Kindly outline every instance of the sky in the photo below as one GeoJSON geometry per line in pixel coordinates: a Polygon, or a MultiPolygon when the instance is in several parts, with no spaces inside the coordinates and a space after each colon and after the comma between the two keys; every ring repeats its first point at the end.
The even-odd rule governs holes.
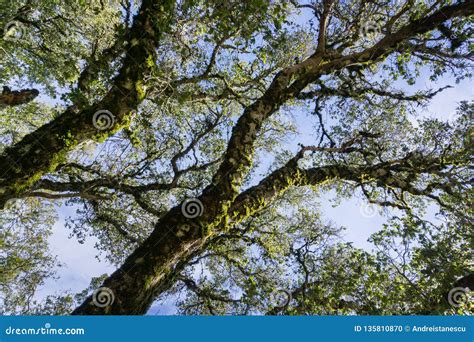
{"type": "MultiPolygon", "coordinates": [[[[75,238],[69,238],[70,231],[65,227],[65,217],[74,215],[75,207],[62,207],[59,211],[59,219],[53,227],[53,233],[49,240],[52,253],[56,255],[63,265],[58,271],[59,280],[48,280],[38,292],[38,298],[53,294],[60,294],[67,290],[73,293],[80,292],[88,286],[91,278],[99,276],[105,273],[111,274],[116,268],[104,260],[100,261],[96,258],[96,251],[93,245],[96,241],[94,237],[87,237],[85,244],[79,244],[75,238]]],[[[346,242],[352,242],[354,246],[370,250],[371,246],[367,241],[369,236],[380,229],[385,221],[385,217],[365,206],[364,201],[355,199],[345,200],[335,207],[330,200],[335,195],[330,193],[322,193],[321,198],[321,211],[325,218],[340,226],[347,227],[342,237],[346,242]]],[[[460,101],[474,99],[474,88],[470,80],[465,80],[456,85],[453,78],[444,78],[433,84],[427,80],[426,73],[422,75],[412,90],[424,89],[428,86],[436,88],[450,84],[455,86],[437,95],[425,110],[421,110],[421,115],[447,120],[451,118],[460,101]]],[[[175,314],[175,307],[169,302],[164,305],[152,307],[149,314],[175,314]]],[[[311,141],[312,125],[304,116],[297,124],[304,137],[311,141]]],[[[433,216],[433,212],[428,212],[428,216],[433,216]]]]}
{"type": "MultiPolygon", "coordinates": [[[[65,227],[65,221],[68,216],[74,216],[75,207],[63,207],[58,210],[59,218],[53,228],[53,233],[49,239],[51,251],[56,255],[63,266],[57,270],[59,279],[47,281],[40,289],[37,294],[38,298],[43,298],[48,295],[64,293],[66,291],[77,293],[88,287],[92,277],[96,277],[106,273],[110,274],[116,269],[105,260],[99,261],[96,257],[97,252],[94,247],[96,241],[95,237],[87,237],[85,243],[79,244],[75,238],[69,238],[70,231],[65,227]]],[[[367,208],[364,201],[355,199],[345,200],[335,207],[331,201],[335,194],[323,193],[321,197],[321,210],[323,218],[331,221],[340,226],[347,227],[342,237],[346,242],[352,242],[354,247],[370,250],[372,247],[367,241],[370,235],[380,229],[385,221],[385,217],[376,211],[372,212],[372,208],[367,208]]],[[[460,101],[474,99],[474,87],[471,81],[465,80],[456,85],[453,77],[443,77],[434,83],[429,80],[427,72],[422,72],[415,85],[409,87],[409,92],[414,92],[418,90],[437,89],[449,84],[454,87],[445,90],[434,97],[426,109],[420,109],[420,115],[447,120],[451,119],[460,101]]],[[[295,150],[297,141],[309,145],[314,144],[313,126],[314,122],[304,115],[296,115],[296,124],[300,133],[297,140],[288,143],[295,150]]],[[[170,301],[164,305],[152,307],[148,314],[175,314],[175,309],[170,301]]],[[[406,84],[400,81],[393,85],[401,89],[406,89],[406,84]]],[[[433,216],[432,210],[427,216],[433,216]]],[[[305,21],[305,14],[300,18],[305,21]]]]}

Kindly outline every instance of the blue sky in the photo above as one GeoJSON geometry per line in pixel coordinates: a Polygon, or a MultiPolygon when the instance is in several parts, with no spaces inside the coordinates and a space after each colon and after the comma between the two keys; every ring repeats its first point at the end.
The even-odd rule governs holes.
{"type": "MultiPolygon", "coordinates": [[[[65,227],[65,220],[67,216],[74,216],[75,207],[60,207],[59,212],[59,219],[54,226],[50,242],[52,252],[57,255],[59,260],[63,263],[63,267],[58,270],[59,279],[47,281],[38,294],[38,298],[51,294],[59,294],[65,291],[69,291],[73,293],[80,292],[88,286],[91,278],[99,276],[105,273],[111,274],[116,268],[105,261],[98,261],[96,257],[97,252],[94,247],[96,241],[95,237],[87,237],[85,244],[79,244],[75,238],[69,238],[70,231],[65,227]]],[[[330,200],[335,195],[330,193],[322,193],[321,198],[321,210],[323,218],[347,229],[343,236],[344,241],[353,242],[354,246],[370,250],[371,246],[367,241],[369,236],[380,229],[386,219],[377,212],[372,216],[362,215],[364,201],[356,199],[344,200],[335,208],[330,200]]],[[[420,108],[419,115],[447,120],[451,118],[461,100],[474,100],[474,88],[471,80],[465,80],[456,85],[453,77],[444,77],[434,82],[429,81],[428,72],[422,72],[414,86],[408,86],[402,81],[397,81],[393,86],[411,93],[421,90],[436,89],[449,85],[453,86],[434,97],[426,109],[420,108]]],[[[296,115],[297,119],[296,124],[300,133],[297,139],[288,143],[288,148],[296,152],[297,142],[309,145],[314,144],[314,122],[306,115],[296,115]]],[[[172,305],[165,305],[160,307],[154,307],[150,310],[150,314],[174,314],[174,309],[172,305]]],[[[309,11],[304,11],[295,18],[302,26],[313,16],[309,11]]],[[[268,161],[263,161],[261,167],[262,171],[269,165],[268,161]]],[[[431,209],[427,215],[432,218],[434,213],[431,209]]]]}
{"type": "MultiPolygon", "coordinates": [[[[52,251],[64,265],[58,270],[59,280],[48,280],[38,293],[39,298],[52,294],[59,294],[64,291],[79,292],[88,286],[91,278],[106,273],[110,274],[116,268],[104,261],[98,261],[95,257],[97,253],[94,248],[95,238],[89,236],[84,244],[79,244],[75,238],[69,238],[70,231],[65,227],[65,218],[74,214],[75,207],[62,207],[59,211],[59,219],[54,226],[50,242],[52,251]]],[[[344,200],[338,206],[334,207],[330,200],[333,194],[327,193],[321,195],[321,210],[325,218],[347,228],[343,236],[344,241],[353,242],[354,246],[368,249],[372,248],[366,239],[374,232],[380,229],[385,218],[377,213],[372,217],[364,216],[361,212],[361,206],[364,202],[356,199],[344,200]]],[[[433,84],[427,79],[426,74],[422,74],[416,85],[409,92],[430,87],[438,88],[448,84],[455,86],[437,95],[431,102],[427,109],[420,111],[420,115],[448,120],[454,112],[460,101],[465,100],[472,100],[474,96],[474,88],[469,80],[465,80],[456,85],[454,79],[446,77],[433,84]]],[[[304,117],[297,124],[304,138],[311,140],[312,124],[304,117]]],[[[174,314],[174,309],[172,305],[165,305],[160,307],[152,307],[150,314],[174,314]]],[[[427,214],[433,217],[433,212],[427,214]]]]}

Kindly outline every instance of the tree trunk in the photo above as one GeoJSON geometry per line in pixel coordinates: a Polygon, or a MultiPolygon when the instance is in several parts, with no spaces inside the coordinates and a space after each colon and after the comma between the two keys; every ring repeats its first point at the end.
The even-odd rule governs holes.
{"type": "Polygon", "coordinates": [[[89,108],[82,108],[78,111],[73,107],[66,109],[64,113],[52,121],[26,136],[18,143],[6,149],[0,156],[1,171],[0,176],[0,209],[4,207],[7,200],[22,192],[27,190],[44,174],[54,171],[57,165],[65,159],[67,153],[84,141],[91,140],[100,142],[130,124],[132,113],[146,96],[143,78],[152,73],[156,56],[155,49],[164,30],[168,28],[173,11],[174,0],[155,1],[151,0],[144,0],[130,32],[130,46],[123,61],[123,65],[112,84],[111,91],[100,101],[89,108]]]}
{"type": "Polygon", "coordinates": [[[114,301],[105,306],[97,305],[99,292],[88,297],[83,304],[73,311],[72,315],[102,315],[106,314],[123,315],[141,315],[146,313],[158,293],[164,292],[174,283],[173,278],[179,274],[183,265],[180,261],[186,260],[203,246],[208,237],[202,235],[198,225],[190,219],[182,215],[180,207],[174,207],[166,216],[162,218],[149,238],[128,257],[122,266],[106,279],[102,286],[108,289],[114,301]]]}

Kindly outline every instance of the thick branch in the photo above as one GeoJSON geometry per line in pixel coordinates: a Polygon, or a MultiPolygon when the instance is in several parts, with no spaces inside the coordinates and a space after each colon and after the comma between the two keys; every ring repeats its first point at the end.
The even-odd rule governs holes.
{"type": "Polygon", "coordinates": [[[153,72],[154,61],[156,60],[155,48],[161,38],[163,31],[167,29],[171,16],[174,0],[164,0],[157,2],[150,0],[144,0],[135,20],[130,32],[130,47],[124,59],[122,67],[113,82],[111,89],[103,99],[92,106],[76,112],[74,107],[70,107],[57,118],[24,137],[21,141],[5,150],[0,157],[1,172],[0,179],[0,207],[3,207],[8,198],[27,189],[44,174],[53,170],[64,158],[67,152],[86,140],[101,141],[129,124],[132,112],[143,100],[145,96],[145,89],[143,83],[143,78],[153,72]],[[111,123],[101,127],[96,114],[99,110],[108,111],[113,115],[106,114],[111,123]]]}
{"type": "MultiPolygon", "coordinates": [[[[406,158],[367,166],[330,165],[305,170],[298,167],[298,161],[303,155],[299,154],[282,167],[275,171],[259,183],[240,194],[229,209],[229,222],[223,222],[214,217],[210,218],[204,215],[194,219],[187,218],[182,214],[180,206],[174,207],[160,220],[149,238],[131,254],[120,268],[104,282],[103,286],[110,288],[114,292],[115,300],[112,305],[104,308],[95,306],[90,296],[73,314],[144,314],[147,310],[162,287],[161,283],[173,273],[175,264],[180,260],[189,259],[190,255],[203,251],[213,232],[221,232],[229,226],[234,225],[265,208],[277,197],[292,186],[320,185],[330,181],[351,181],[357,183],[369,180],[382,182],[391,187],[402,186],[395,177],[384,177],[391,173],[402,172],[409,168],[418,173],[435,173],[447,167],[446,156],[442,159],[424,158],[416,154],[409,154],[406,158]]],[[[215,212],[223,205],[215,200],[204,203],[204,212],[215,212]]],[[[411,191],[409,186],[405,184],[407,191],[411,191]]]]}
{"type": "Polygon", "coordinates": [[[278,73],[265,93],[256,101],[246,109],[234,127],[224,160],[213,179],[213,185],[205,190],[205,194],[225,203],[231,201],[238,193],[238,189],[252,164],[256,136],[264,121],[280,108],[288,99],[298,96],[305,87],[322,76],[355,64],[365,64],[377,62],[394,52],[397,45],[416,35],[430,31],[451,18],[458,16],[462,17],[471,15],[474,11],[474,3],[470,1],[451,6],[444,7],[430,16],[412,22],[392,34],[386,36],[372,47],[361,52],[346,56],[335,56],[330,52],[326,53],[317,50],[314,54],[301,63],[289,67],[278,73]]]}
{"type": "Polygon", "coordinates": [[[301,155],[294,158],[282,168],[274,172],[259,184],[238,195],[240,186],[252,163],[256,136],[264,121],[289,99],[295,97],[309,84],[324,75],[356,63],[376,62],[390,54],[398,44],[417,34],[427,32],[443,22],[457,16],[468,16],[474,12],[474,2],[470,1],[446,7],[426,18],[415,21],[383,39],[373,47],[350,56],[336,57],[317,52],[305,61],[278,73],[264,95],[246,109],[234,128],[224,160],[213,179],[213,184],[208,187],[198,199],[204,208],[202,215],[193,219],[184,216],[180,206],[176,206],[161,218],[152,234],[129,256],[121,267],[103,282],[103,286],[110,288],[116,297],[112,305],[102,308],[95,306],[91,296],[75,310],[73,314],[144,314],[152,303],[162,284],[172,274],[176,264],[202,248],[212,235],[225,229],[229,221],[238,222],[266,207],[269,202],[291,186],[318,185],[330,180],[345,180],[359,182],[364,178],[380,180],[391,186],[403,186],[394,178],[386,177],[389,171],[394,172],[403,171],[409,168],[417,172],[433,172],[446,166],[440,160],[423,158],[414,155],[405,159],[373,165],[352,167],[341,165],[329,165],[307,170],[298,169],[297,163],[301,155]]]}
{"type": "Polygon", "coordinates": [[[0,95],[0,108],[6,106],[15,106],[28,103],[34,99],[39,95],[39,91],[36,89],[25,89],[12,91],[8,86],[3,86],[3,91],[0,95]]]}

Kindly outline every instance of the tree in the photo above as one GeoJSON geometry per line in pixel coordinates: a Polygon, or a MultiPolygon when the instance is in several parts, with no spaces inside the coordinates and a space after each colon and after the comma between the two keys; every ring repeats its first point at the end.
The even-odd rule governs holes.
{"type": "MultiPolygon", "coordinates": [[[[396,89],[395,83],[414,85],[422,70],[428,70],[433,81],[451,73],[459,80],[470,76],[473,1],[315,1],[311,2],[261,1],[144,1],[135,9],[133,2],[53,5],[36,13],[31,4],[8,9],[9,31],[23,33],[15,43],[5,37],[0,48],[31,68],[24,73],[10,65],[4,73],[11,83],[16,77],[52,94],[62,93],[62,102],[55,107],[33,101],[4,109],[7,125],[1,139],[5,146],[0,156],[3,211],[9,212],[14,202],[38,206],[47,201],[72,205],[78,210],[67,225],[80,240],[92,234],[100,240],[96,248],[118,267],[112,275],[93,281],[89,290],[77,296],[73,314],[145,314],[153,302],[179,292],[188,295],[177,304],[183,313],[346,314],[446,313],[470,310],[469,304],[453,305],[451,288],[473,288],[467,245],[472,234],[471,164],[473,103],[462,102],[455,123],[416,116],[417,112],[444,88],[416,92],[396,89]],[[388,223],[371,238],[378,251],[363,251],[337,239],[342,229],[323,219],[317,207],[319,193],[334,191],[339,199],[361,194],[368,203],[387,210],[388,223]],[[305,120],[318,127],[313,144],[284,144],[289,137],[299,142],[299,126],[305,120]],[[14,117],[35,118],[37,108],[47,113],[38,127],[13,127],[14,117]],[[53,37],[66,26],[82,27],[63,44],[53,37]],[[75,50],[76,70],[62,69],[61,55],[75,50]],[[423,215],[433,205],[446,223],[434,223],[423,215]],[[65,13],[93,12],[90,16],[63,17],[65,13]],[[91,33],[95,28],[104,30],[104,40],[91,33]],[[51,78],[57,82],[59,89],[50,88],[51,78]],[[113,12],[113,23],[106,18],[113,12]]],[[[56,303],[62,312],[68,300],[59,298],[56,303]]],[[[51,300],[43,306],[48,313],[55,302],[51,300]]]]}

